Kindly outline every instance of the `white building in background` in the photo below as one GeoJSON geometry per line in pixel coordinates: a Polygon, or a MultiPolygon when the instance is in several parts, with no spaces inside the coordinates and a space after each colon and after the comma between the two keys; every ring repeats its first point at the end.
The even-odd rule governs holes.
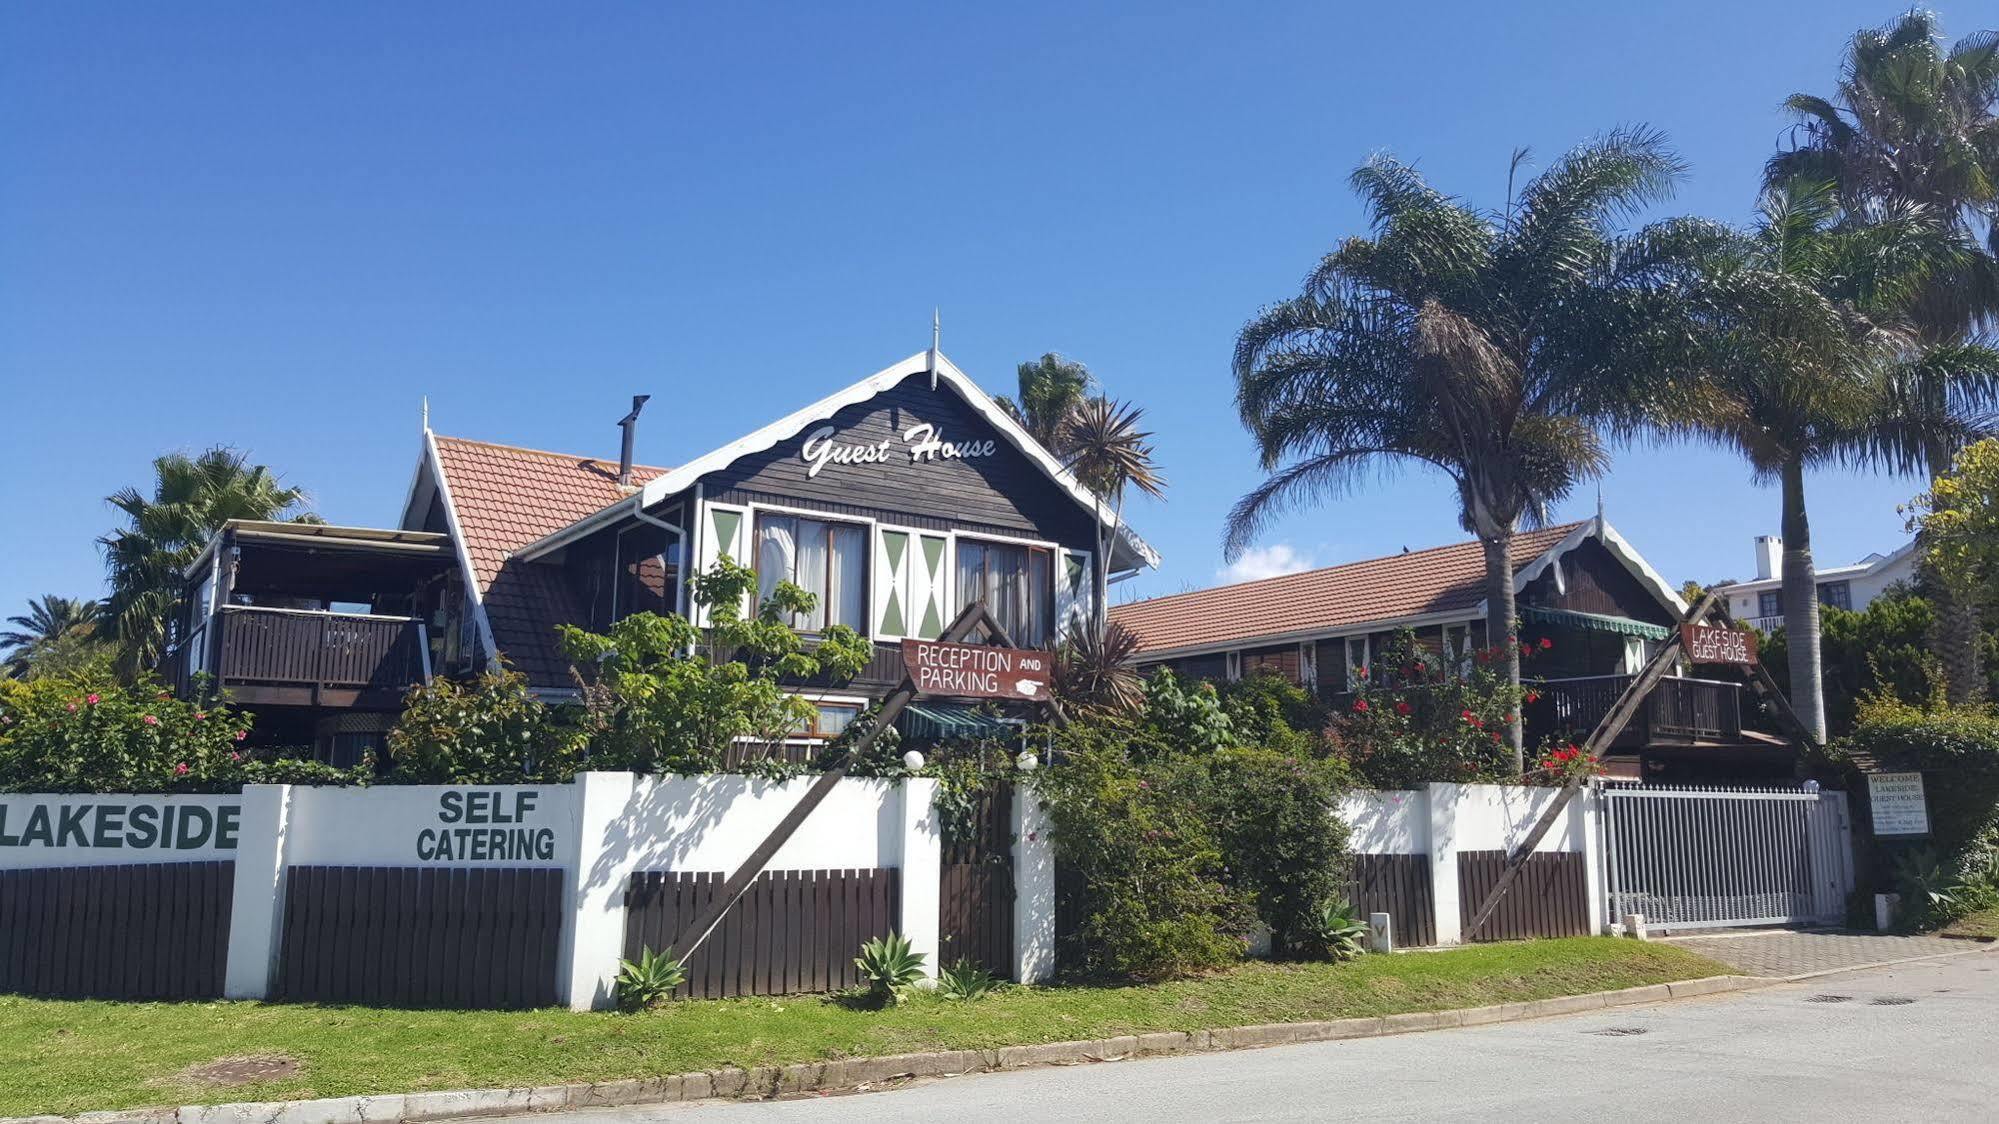
{"type": "MultiPolygon", "coordinates": [[[[1914,582],[1917,564],[1913,541],[1885,555],[1876,552],[1851,565],[1818,568],[1816,574],[1820,604],[1859,611],[1897,582],[1914,582]]],[[[1729,611],[1734,620],[1746,621],[1766,633],[1783,625],[1781,577],[1782,538],[1768,534],[1755,539],[1756,579],[1725,584],[1729,611]]]]}

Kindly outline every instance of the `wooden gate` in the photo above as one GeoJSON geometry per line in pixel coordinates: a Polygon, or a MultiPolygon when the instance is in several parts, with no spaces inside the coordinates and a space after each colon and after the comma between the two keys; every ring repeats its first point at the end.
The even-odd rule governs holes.
{"type": "Polygon", "coordinates": [[[1458,858],[1461,924],[1467,928],[1462,937],[1468,941],[1490,941],[1590,935],[1587,873],[1583,853],[1547,852],[1532,854],[1497,910],[1477,934],[1469,931],[1475,912],[1499,880],[1507,862],[1507,851],[1459,851],[1458,858]]]}
{"type": "MultiPolygon", "coordinates": [[[[679,997],[706,998],[833,991],[862,984],[854,962],[864,941],[896,931],[900,914],[899,870],[888,868],[839,870],[765,871],[723,917],[713,935],[687,964],[688,979],[675,993],[679,997]]],[[[723,872],[640,871],[631,875],[626,892],[625,958],[636,959],[645,947],[661,953],[698,914],[713,904],[727,877],[723,872]]]]}
{"type": "Polygon", "coordinates": [[[0,991],[68,998],[183,1000],[214,998],[222,995],[233,891],[233,861],[0,870],[0,991]]]}
{"type": "Polygon", "coordinates": [[[555,1004],[564,899],[562,870],[533,868],[413,868],[294,866],[287,869],[279,970],[273,994],[286,1000],[459,1008],[522,1008],[555,1004]]]}
{"type": "Polygon", "coordinates": [[[998,783],[981,793],[964,837],[945,842],[940,866],[940,969],[967,960],[1000,978],[1010,978],[1014,973],[1014,918],[1015,890],[1012,850],[1012,785],[998,783]]]}
{"type": "Polygon", "coordinates": [[[1349,899],[1355,914],[1364,921],[1371,912],[1382,912],[1390,914],[1392,939],[1396,947],[1414,947],[1434,945],[1436,941],[1432,882],[1429,856],[1421,854],[1355,854],[1353,858],[1353,875],[1348,888],[1349,899]]]}

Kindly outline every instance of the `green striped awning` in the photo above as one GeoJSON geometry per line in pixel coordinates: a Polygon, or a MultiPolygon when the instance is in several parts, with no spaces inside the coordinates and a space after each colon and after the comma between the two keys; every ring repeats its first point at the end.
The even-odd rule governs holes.
{"type": "Polygon", "coordinates": [[[1522,622],[1640,637],[1656,641],[1665,639],[1672,633],[1668,627],[1622,617],[1523,605],[1520,610],[1522,622]]]}
{"type": "Polygon", "coordinates": [[[1019,733],[1020,725],[995,716],[987,709],[973,705],[945,703],[909,703],[896,723],[906,738],[926,740],[964,739],[1014,737],[1019,733]]]}

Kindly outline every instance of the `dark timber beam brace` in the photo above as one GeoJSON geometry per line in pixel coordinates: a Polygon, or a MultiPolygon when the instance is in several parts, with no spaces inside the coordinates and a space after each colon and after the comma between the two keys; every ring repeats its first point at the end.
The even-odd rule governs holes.
{"type": "MultiPolygon", "coordinates": [[[[860,758],[895,721],[917,693],[912,676],[906,671],[901,685],[890,694],[868,730],[853,743],[845,757],[819,777],[799,801],[727,879],[714,901],[681,932],[671,947],[684,962],[703,946],[726,914],[745,893],[775,855],[860,758]]],[[[981,601],[973,603],[960,612],[938,639],[943,643],[961,643],[981,626],[1000,646],[1013,647],[1010,637],[981,601]]],[[[1047,704],[1058,723],[1064,719],[1059,707],[1051,697],[1047,704]]]]}
{"type": "MultiPolygon", "coordinates": [[[[1534,824],[1524,841],[1510,853],[1500,877],[1486,895],[1460,937],[1470,942],[1482,931],[1538,846],[1589,780],[1582,775],[1570,779],[1534,824]]],[[[1604,717],[1582,747],[1586,755],[1600,755],[1621,734],[1662,677],[1679,660],[1682,633],[1676,628],[1604,717]]],[[[1711,591],[1682,617],[1682,624],[1700,624],[1719,607],[1720,595],[1711,591]]],[[[1784,706],[1790,724],[1802,728],[1784,706]]],[[[1754,666],[1767,683],[1768,677],[1759,664],[1754,666]]]]}

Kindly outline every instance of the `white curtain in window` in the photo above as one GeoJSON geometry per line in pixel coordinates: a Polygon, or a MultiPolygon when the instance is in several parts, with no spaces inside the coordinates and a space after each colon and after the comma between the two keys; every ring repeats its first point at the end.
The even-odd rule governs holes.
{"type": "Polygon", "coordinates": [[[816,521],[800,520],[798,524],[797,563],[792,581],[817,598],[813,610],[800,618],[797,627],[809,632],[823,630],[828,610],[827,581],[828,525],[816,521]]]}
{"type": "Polygon", "coordinates": [[[796,537],[796,519],[765,516],[758,521],[758,545],[757,562],[759,601],[768,598],[774,591],[779,582],[792,580],[796,569],[797,544],[796,537]]]}
{"type": "Polygon", "coordinates": [[[867,583],[865,575],[867,537],[863,527],[835,524],[831,531],[828,589],[824,599],[826,624],[842,624],[865,633],[867,583]]]}

